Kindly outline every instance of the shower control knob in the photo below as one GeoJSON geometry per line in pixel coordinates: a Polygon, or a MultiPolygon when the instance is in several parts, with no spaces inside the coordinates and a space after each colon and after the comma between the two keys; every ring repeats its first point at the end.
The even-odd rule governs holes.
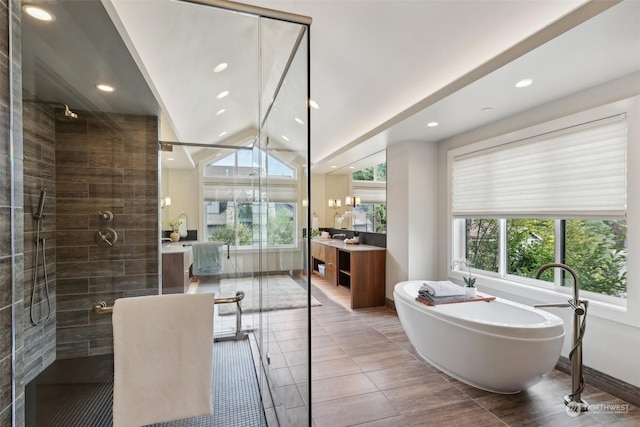
{"type": "Polygon", "coordinates": [[[108,211],[99,211],[98,213],[103,221],[110,221],[113,219],[113,215],[112,212],[107,210],[108,211]]]}
{"type": "Polygon", "coordinates": [[[112,247],[116,242],[118,237],[116,231],[111,228],[106,227],[101,229],[96,232],[95,240],[98,245],[102,247],[112,247]]]}

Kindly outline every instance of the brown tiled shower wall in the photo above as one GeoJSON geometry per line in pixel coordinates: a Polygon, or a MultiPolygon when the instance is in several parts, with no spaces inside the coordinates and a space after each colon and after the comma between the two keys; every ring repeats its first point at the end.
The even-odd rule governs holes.
{"type": "MultiPolygon", "coordinates": [[[[91,311],[92,302],[105,300],[112,304],[115,298],[156,293],[158,287],[157,218],[157,118],[151,117],[95,114],[77,111],[80,120],[69,122],[56,120],[53,108],[25,101],[23,110],[24,152],[24,281],[23,322],[24,352],[22,352],[23,384],[27,383],[57,358],[65,358],[112,352],[110,316],[95,316],[91,311]],[[52,312],[51,319],[39,327],[31,324],[30,315],[34,265],[36,225],[33,215],[38,205],[41,189],[47,192],[40,237],[45,239],[47,274],[52,312]],[[95,232],[104,227],[114,228],[119,238],[114,247],[104,248],[96,245],[95,232]],[[113,221],[102,221],[99,212],[113,212],[113,221]]],[[[40,252],[34,312],[37,318],[47,315],[48,309],[41,255],[40,252]]],[[[34,99],[26,93],[24,99],[34,99]]]]}
{"type": "MultiPolygon", "coordinates": [[[[56,291],[55,188],[55,124],[53,112],[50,108],[43,108],[37,104],[23,102],[24,195],[24,233],[23,237],[24,253],[24,279],[23,322],[24,350],[22,363],[23,369],[23,384],[27,384],[31,380],[55,360],[56,331],[55,300],[56,291]],[[35,293],[32,292],[34,281],[36,246],[36,222],[33,215],[38,208],[41,190],[47,191],[41,225],[35,293]],[[31,324],[31,307],[32,295],[34,295],[34,319],[42,325],[31,324]],[[43,260],[46,260],[47,283],[45,283],[43,260]],[[43,243],[45,248],[44,259],[42,252],[43,243]],[[45,320],[51,309],[50,319],[45,320]],[[49,299],[46,290],[47,286],[49,290],[49,299]]],[[[23,94],[23,99],[34,99],[27,94],[23,94]]]]}
{"type": "Polygon", "coordinates": [[[108,316],[96,317],[91,311],[92,302],[105,299],[110,303],[119,297],[158,293],[158,169],[157,150],[158,128],[156,117],[91,114],[79,111],[80,120],[73,122],[57,122],[52,110],[25,102],[24,143],[23,138],[20,26],[20,2],[0,1],[0,425],[24,425],[24,385],[55,357],[63,358],[112,352],[111,324],[108,316]],[[47,269],[54,313],[45,326],[35,327],[30,324],[29,315],[35,245],[33,211],[37,206],[41,188],[47,191],[43,229],[47,247],[47,269]],[[94,241],[95,231],[106,224],[118,232],[119,240],[113,248],[99,248],[94,241]],[[110,224],[101,223],[98,211],[111,210],[115,217],[110,224]],[[12,348],[16,355],[16,389],[12,390],[12,348]],[[14,98],[13,113],[9,108],[13,92],[14,98]],[[14,324],[12,311],[17,318],[14,324]],[[12,330],[15,325],[15,342],[12,330]]]}
{"type": "Polygon", "coordinates": [[[159,264],[158,243],[158,124],[156,116],[137,116],[117,114],[94,114],[76,110],[79,120],[56,122],[55,142],[56,174],[56,228],[57,358],[66,358],[111,353],[113,349],[111,319],[109,315],[95,315],[91,309],[93,302],[105,300],[111,306],[116,298],[154,294],[158,293],[158,268],[159,264]],[[119,237],[113,247],[102,247],[95,242],[97,231],[107,227],[114,229],[119,237]],[[113,212],[113,221],[104,221],[98,213],[113,212]]]}

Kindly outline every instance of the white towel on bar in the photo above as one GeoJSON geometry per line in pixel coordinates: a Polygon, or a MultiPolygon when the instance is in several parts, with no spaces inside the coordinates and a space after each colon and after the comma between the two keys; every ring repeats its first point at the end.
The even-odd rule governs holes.
{"type": "Polygon", "coordinates": [[[424,289],[431,295],[435,297],[445,297],[452,296],[465,295],[465,291],[463,287],[449,281],[425,281],[421,287],[421,290],[424,289]]]}
{"type": "Polygon", "coordinates": [[[123,298],[116,300],[113,310],[114,358],[114,387],[113,414],[115,427],[137,426],[212,414],[211,384],[212,376],[213,314],[214,298],[212,294],[178,294],[123,298]]]}

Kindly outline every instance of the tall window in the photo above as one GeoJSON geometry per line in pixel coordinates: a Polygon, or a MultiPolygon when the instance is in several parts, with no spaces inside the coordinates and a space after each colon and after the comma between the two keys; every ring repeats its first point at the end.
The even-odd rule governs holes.
{"type": "Polygon", "coordinates": [[[626,115],[618,115],[514,142],[497,145],[452,157],[452,211],[454,218],[454,258],[466,257],[477,272],[540,286],[565,287],[572,285],[571,277],[547,269],[539,282],[531,282],[541,265],[552,262],[567,264],[577,272],[582,290],[626,299],[626,273],[627,257],[626,234],[626,115]]]}
{"type": "Polygon", "coordinates": [[[297,193],[296,169],[255,147],[253,150],[239,150],[225,156],[215,158],[204,166],[203,176],[205,224],[209,240],[220,241],[231,246],[249,247],[263,241],[272,246],[292,245],[296,244],[297,193]],[[269,177],[269,203],[264,203],[264,195],[258,191],[256,180],[261,177],[269,177]]]}
{"type": "MultiPolygon", "coordinates": [[[[501,271],[501,260],[504,259],[506,277],[535,278],[537,270],[544,264],[553,262],[567,264],[577,272],[582,290],[626,299],[626,265],[627,261],[626,240],[626,220],[558,220],[536,219],[465,219],[465,255],[475,269],[495,273],[501,271]],[[500,245],[501,238],[505,240],[505,246],[500,245]],[[500,251],[501,246],[505,248],[503,256],[500,251]],[[505,230],[504,236],[499,230],[505,230]]],[[[540,278],[554,284],[553,270],[547,270],[540,278]]],[[[563,275],[558,286],[568,287],[572,285],[570,276],[563,275]]]]}

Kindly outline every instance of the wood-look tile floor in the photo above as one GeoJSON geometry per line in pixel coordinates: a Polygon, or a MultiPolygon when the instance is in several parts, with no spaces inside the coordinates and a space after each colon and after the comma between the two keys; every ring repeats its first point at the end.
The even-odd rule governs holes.
{"type": "MultiPolygon", "coordinates": [[[[640,425],[640,409],[588,385],[582,397],[591,405],[601,405],[602,410],[586,412],[574,418],[566,413],[562,398],[571,389],[569,376],[556,370],[536,386],[515,395],[500,395],[482,391],[466,385],[437,370],[419,357],[408,340],[394,311],[383,307],[357,310],[350,310],[348,290],[331,285],[321,277],[314,274],[312,293],[323,305],[311,309],[312,352],[312,409],[313,425],[317,427],[366,426],[634,426],[640,425]]],[[[295,327],[295,322],[282,321],[279,337],[274,337],[273,344],[279,346],[282,377],[278,382],[286,384],[290,393],[291,410],[298,408],[305,396],[306,384],[303,343],[304,339],[287,330],[295,327]]]]}

